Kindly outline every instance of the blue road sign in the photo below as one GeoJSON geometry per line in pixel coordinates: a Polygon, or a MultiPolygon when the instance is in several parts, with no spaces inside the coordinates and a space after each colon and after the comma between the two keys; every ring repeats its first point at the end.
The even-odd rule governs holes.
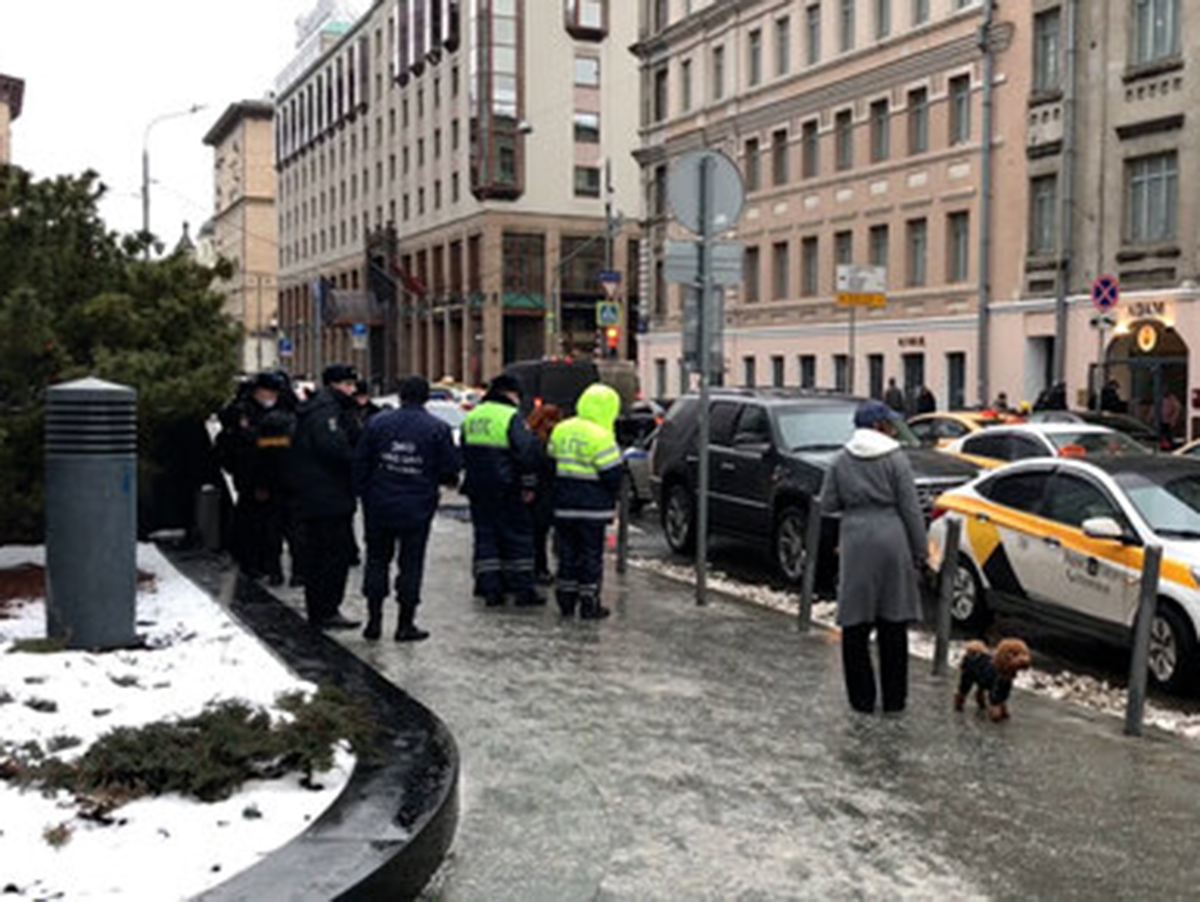
{"type": "Polygon", "coordinates": [[[357,322],[352,324],[351,331],[352,336],[359,337],[365,337],[367,334],[367,325],[364,323],[357,322]]]}
{"type": "Polygon", "coordinates": [[[599,282],[604,283],[610,283],[619,284],[621,281],[621,276],[620,272],[608,270],[604,270],[599,273],[598,278],[599,282]]]}
{"type": "Polygon", "coordinates": [[[620,325],[621,319],[621,305],[617,302],[599,302],[596,306],[596,312],[597,324],[602,327],[612,326],[616,326],[620,325]]]}
{"type": "Polygon", "coordinates": [[[278,352],[281,357],[291,357],[294,353],[294,346],[292,341],[287,338],[280,338],[278,345],[278,352]]]}
{"type": "Polygon", "coordinates": [[[1094,280],[1091,292],[1093,304],[1101,313],[1106,313],[1113,309],[1119,301],[1119,284],[1116,277],[1109,275],[1101,275],[1094,280]]]}

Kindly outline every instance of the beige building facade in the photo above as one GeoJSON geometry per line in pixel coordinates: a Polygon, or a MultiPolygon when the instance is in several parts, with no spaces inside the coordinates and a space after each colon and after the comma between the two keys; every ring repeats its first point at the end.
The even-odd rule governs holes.
{"type": "Polygon", "coordinates": [[[24,88],[23,80],[10,76],[0,74],[0,165],[9,164],[12,160],[11,137],[11,123],[19,117],[22,111],[24,88]]]}
{"type": "Polygon", "coordinates": [[[1032,398],[1043,384],[1062,378],[1073,406],[1086,404],[1100,382],[1113,378],[1130,413],[1161,426],[1163,397],[1173,393],[1187,411],[1166,426],[1178,439],[1200,435],[1192,389],[1200,375],[1200,204],[1190,186],[1200,164],[1200,125],[1193,113],[1200,101],[1200,22],[1196,5],[1177,0],[1123,0],[1107,3],[1036,0],[1023,11],[1032,41],[1025,127],[1020,131],[1028,164],[1021,295],[1018,301],[997,305],[993,313],[993,341],[1008,352],[996,355],[996,383],[1014,397],[1032,398]],[[1090,297],[1092,284],[1103,275],[1119,284],[1119,300],[1104,323],[1090,297]]]}
{"type": "Polygon", "coordinates": [[[956,0],[824,0],[802,3],[773,0],[645,0],[638,45],[644,94],[641,160],[648,207],[649,278],[645,312],[650,331],[640,339],[642,389],[655,396],[676,396],[688,384],[681,353],[683,288],[663,280],[663,240],[688,237],[671,221],[665,195],[667,171],[680,154],[700,146],[722,150],[738,164],[747,187],[747,203],[738,227],[726,237],[746,244],[744,282],[725,296],[725,383],[833,388],[880,396],[891,378],[914,398],[922,385],[930,387],[942,407],[976,403],[990,392],[991,367],[980,368],[980,294],[994,302],[1019,299],[1023,236],[1002,224],[1011,208],[1024,210],[1025,145],[1009,137],[1023,133],[1028,93],[1028,33],[1005,11],[993,11],[987,3],[956,0]],[[886,307],[851,310],[835,303],[837,267],[846,263],[886,267],[886,307]],[[983,202],[989,186],[995,203],[990,212],[983,202]]]}
{"type": "Polygon", "coordinates": [[[597,302],[606,297],[598,275],[605,268],[621,273],[621,343],[627,352],[629,300],[637,303],[639,252],[634,225],[641,215],[638,166],[631,154],[637,142],[637,63],[627,50],[638,36],[635,4],[605,0],[542,3],[531,0],[392,0],[376,4],[344,37],[277,98],[281,288],[283,326],[298,335],[297,371],[337,358],[354,362],[380,384],[411,371],[479,384],[511,361],[553,353],[593,353],[597,345],[597,302]],[[320,299],[322,346],[312,353],[318,295],[320,299]],[[356,349],[352,332],[359,322],[366,327],[365,348],[356,349]]]}
{"type": "Polygon", "coordinates": [[[274,136],[274,105],[268,101],[244,101],[229,105],[203,139],[205,144],[213,148],[214,212],[211,222],[211,246],[216,255],[232,263],[233,275],[215,286],[226,296],[226,311],[244,327],[242,371],[249,372],[275,368],[280,337],[277,306],[278,254],[274,136]]]}

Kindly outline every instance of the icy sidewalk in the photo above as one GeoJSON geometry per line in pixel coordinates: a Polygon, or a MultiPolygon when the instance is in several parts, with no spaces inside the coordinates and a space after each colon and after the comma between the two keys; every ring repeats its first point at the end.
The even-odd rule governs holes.
{"type": "MultiPolygon", "coordinates": [[[[197,714],[210,702],[239,698],[269,709],[281,693],[315,688],[299,680],[215,603],[175,570],[152,545],[138,549],[139,567],[155,578],[138,592],[138,629],[149,648],[108,653],[64,652],[45,654],[13,651],[14,641],[44,636],[44,605],[39,601],[18,606],[0,621],[0,702],[0,738],[11,743],[63,744],[68,737],[81,743],[59,754],[75,756],[107,730],[197,714]]],[[[299,775],[251,783],[227,800],[210,805],[177,797],[143,798],[115,810],[116,824],[105,826],[76,817],[76,807],[66,793],[50,798],[0,782],[0,889],[16,898],[110,898],[160,900],[189,897],[250,866],[306,828],[337,797],[348,778],[353,759],[339,751],[336,770],[317,778],[324,788],[318,792],[299,787],[299,775]],[[66,823],[71,835],[67,844],[55,849],[43,837],[44,830],[66,823]]],[[[41,548],[0,548],[0,569],[43,561],[41,548]]]]}

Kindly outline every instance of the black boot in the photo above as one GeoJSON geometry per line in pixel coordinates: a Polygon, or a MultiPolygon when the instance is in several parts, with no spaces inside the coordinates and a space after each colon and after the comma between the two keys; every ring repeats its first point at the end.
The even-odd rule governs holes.
{"type": "Polygon", "coordinates": [[[580,620],[600,620],[608,617],[611,613],[609,609],[601,605],[597,596],[591,595],[581,595],[580,604],[580,620]]]}
{"type": "Polygon", "coordinates": [[[576,593],[569,591],[563,591],[561,590],[556,593],[556,601],[561,613],[564,618],[569,618],[575,615],[578,599],[576,593]]]}
{"type": "Polygon", "coordinates": [[[398,642],[417,642],[429,638],[429,632],[420,628],[415,625],[415,615],[416,605],[402,604],[400,608],[400,616],[394,638],[398,642]]]}
{"type": "Polygon", "coordinates": [[[382,623],[383,599],[367,599],[368,609],[368,621],[363,633],[363,637],[368,640],[374,641],[380,639],[382,632],[382,623]]]}

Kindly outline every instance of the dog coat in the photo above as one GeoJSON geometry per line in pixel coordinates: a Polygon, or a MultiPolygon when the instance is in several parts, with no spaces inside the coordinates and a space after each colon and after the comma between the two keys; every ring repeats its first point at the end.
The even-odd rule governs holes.
{"type": "Polygon", "coordinates": [[[970,652],[962,660],[959,694],[966,697],[974,684],[979,686],[986,692],[992,706],[1006,703],[1011,693],[1013,682],[1000,676],[994,665],[990,655],[978,652],[970,652]]]}

